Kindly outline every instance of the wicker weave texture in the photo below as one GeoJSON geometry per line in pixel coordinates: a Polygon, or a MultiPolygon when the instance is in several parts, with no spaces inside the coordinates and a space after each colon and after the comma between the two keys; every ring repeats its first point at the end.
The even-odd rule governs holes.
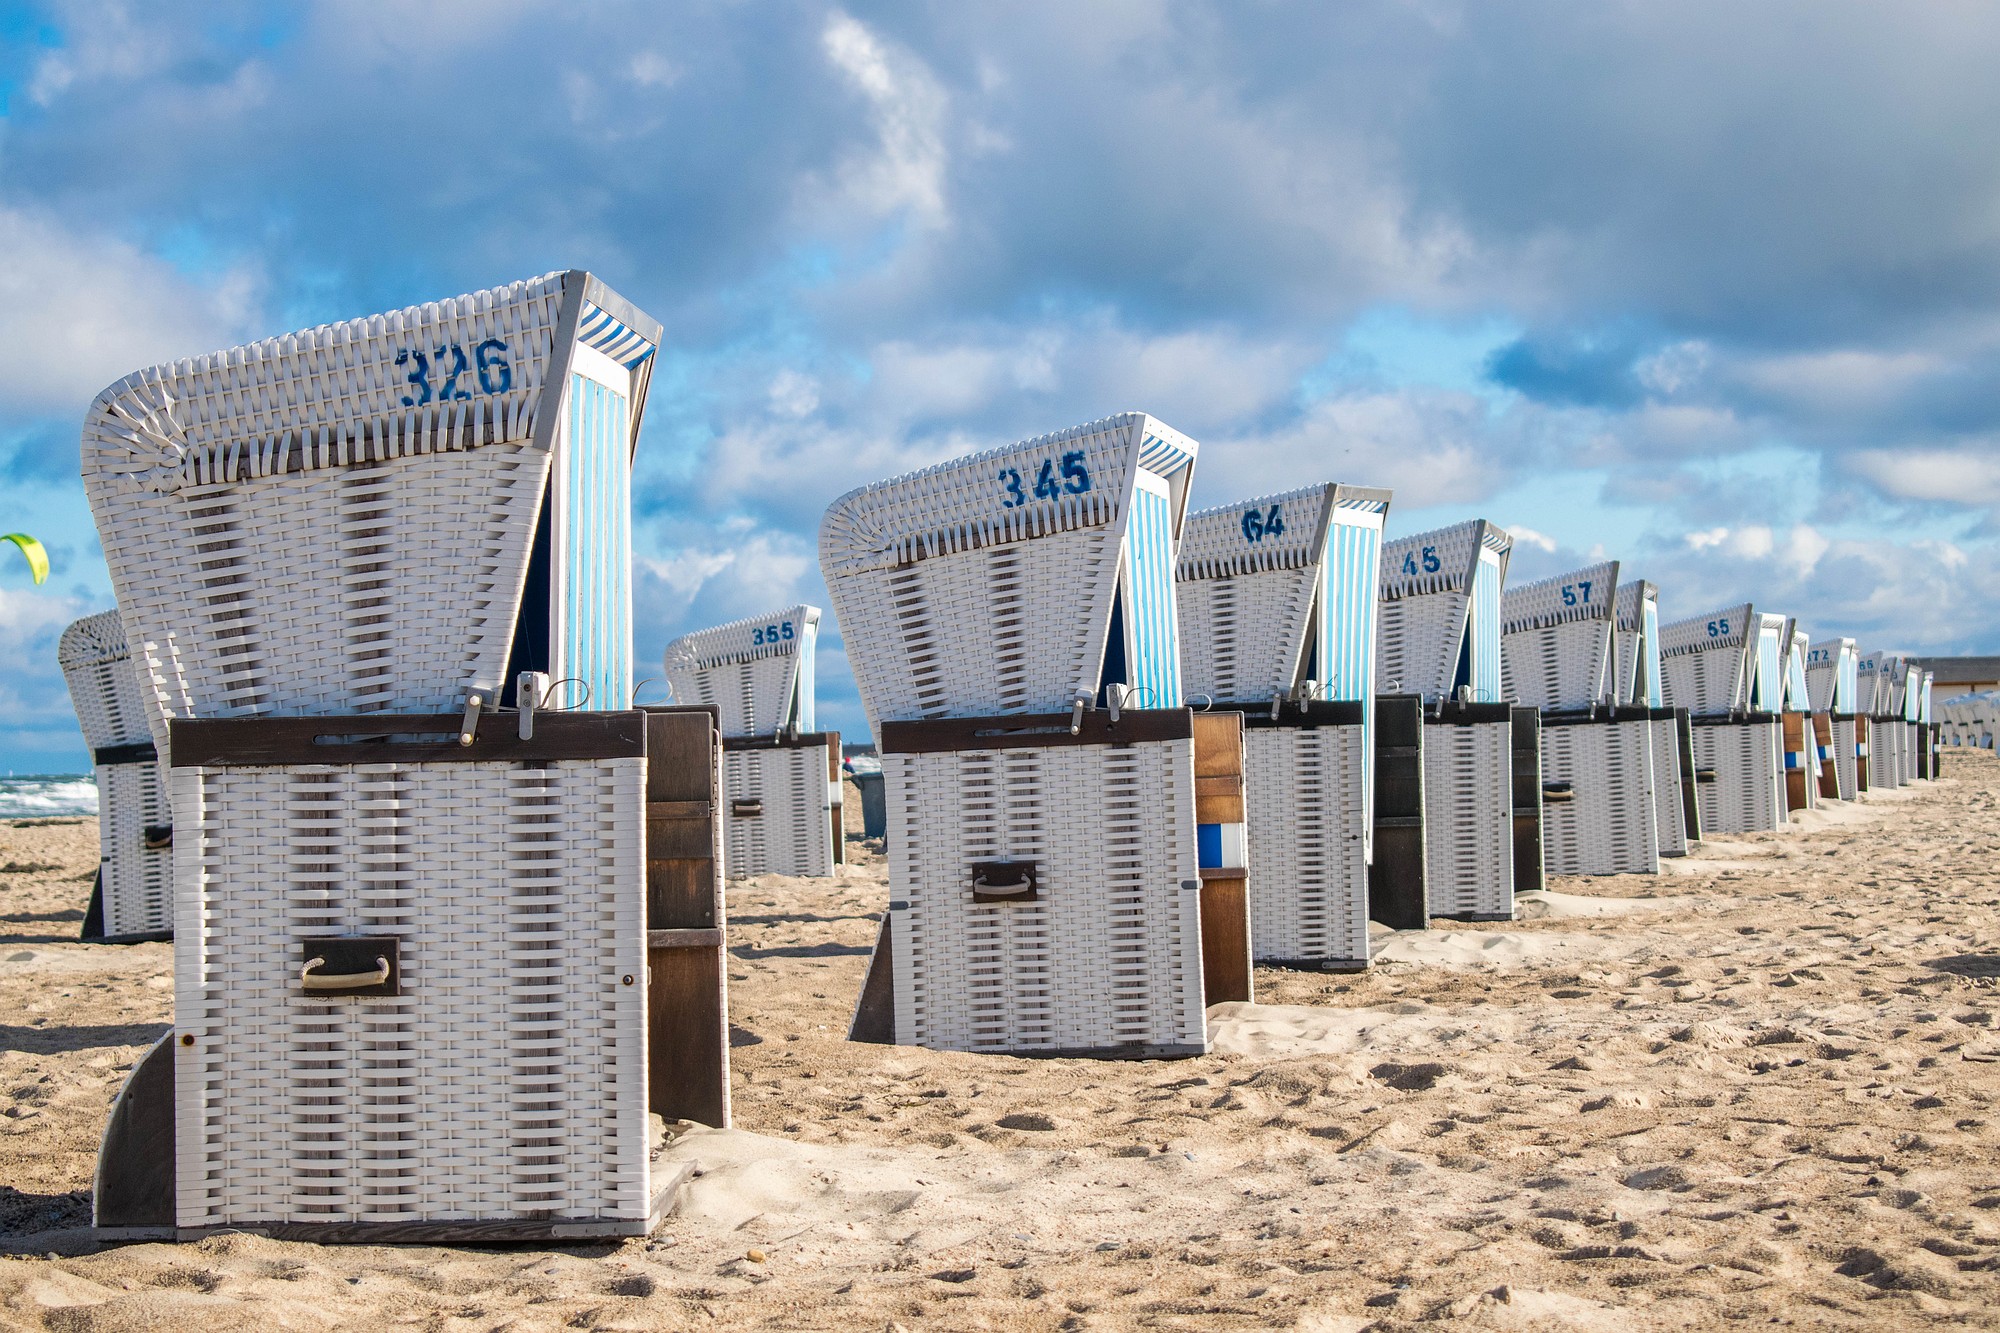
{"type": "Polygon", "coordinates": [[[1698,806],[1704,833],[1724,834],[1776,830],[1784,820],[1785,804],[1780,726],[1775,720],[1697,725],[1693,730],[1696,769],[1712,769],[1717,777],[1715,782],[1698,784],[1698,806]]]}
{"type": "Polygon", "coordinates": [[[1832,723],[1833,745],[1833,759],[1840,799],[1851,801],[1858,795],[1858,747],[1856,723],[1852,720],[1836,718],[1832,723]]]}
{"type": "Polygon", "coordinates": [[[1680,737],[1678,725],[1672,717],[1654,719],[1648,724],[1650,733],[1649,754],[1651,766],[1655,824],[1659,853],[1663,857],[1679,857],[1688,854],[1689,843],[1682,789],[1682,774],[1679,755],[1680,737]]]}
{"type": "Polygon", "coordinates": [[[582,296],[595,282],[582,274],[553,274],[489,291],[319,328],[134,373],[100,393],[85,420],[83,477],[136,661],[154,741],[165,753],[167,718],[455,709],[466,690],[498,691],[519,617],[530,546],[547,489],[554,509],[548,669],[580,679],[593,707],[623,707],[630,691],[630,613],[625,535],[631,423],[637,420],[652,346],[582,296]]]}
{"type": "Polygon", "coordinates": [[[1506,919],[1513,915],[1511,756],[1511,723],[1426,724],[1424,735],[1424,811],[1428,903],[1432,915],[1506,919]]]}
{"type": "Polygon", "coordinates": [[[826,877],[836,873],[832,826],[833,797],[827,744],[723,752],[723,790],[725,801],[725,864],[729,878],[775,875],[826,877]],[[761,803],[760,813],[735,815],[739,803],[761,803]]]}
{"type": "Polygon", "coordinates": [[[594,762],[336,765],[175,770],[177,1223],[183,1227],[259,1223],[646,1217],[649,1204],[645,1065],[644,760],[594,762]],[[398,937],[404,993],[385,998],[316,998],[301,992],[300,970],[307,939],[344,934],[398,937]]]}
{"type": "Polygon", "coordinates": [[[1502,602],[1502,672],[1504,697],[1519,704],[1549,710],[1584,709],[1600,702],[1616,688],[1610,660],[1619,564],[1612,560],[1506,590],[1502,602]]]}
{"type": "Polygon", "coordinates": [[[1138,1049],[1198,1052],[1206,1049],[1193,791],[1193,742],[1181,741],[883,755],[890,855],[896,1041],[939,1049],[1020,1053],[1138,1049]],[[1017,903],[976,903],[971,888],[974,862],[1031,861],[1038,867],[1039,898],[1017,903]]]}
{"type": "Polygon", "coordinates": [[[727,737],[769,736],[788,728],[813,730],[812,680],[820,609],[800,603],[762,616],[746,618],[681,637],[667,646],[663,664],[676,702],[712,706],[719,710],[721,734],[727,737]]]}
{"type": "MultiPolygon", "coordinates": [[[[172,855],[169,848],[148,848],[147,829],[171,826],[170,803],[156,759],[94,765],[99,802],[100,879],[104,934],[114,937],[172,930],[172,855]]],[[[143,699],[117,610],[82,618],[66,628],[58,643],[58,657],[87,745],[94,750],[151,742],[143,699]]]]}
{"type": "Polygon", "coordinates": [[[1369,958],[1363,750],[1369,740],[1362,726],[1324,726],[1315,728],[1256,727],[1245,730],[1245,805],[1247,841],[1256,858],[1249,884],[1253,951],[1259,960],[1318,961],[1364,966],[1369,958]]]}
{"type": "Polygon", "coordinates": [[[1756,625],[1751,604],[1741,604],[1666,624],[1661,629],[1661,657],[1667,702],[1698,716],[1720,714],[1749,707],[1754,675],[1754,644],[1756,625]]]}
{"type": "Polygon", "coordinates": [[[94,773],[99,794],[100,886],[104,936],[114,937],[165,932],[174,928],[172,846],[148,847],[148,829],[172,827],[170,792],[157,760],[147,761],[95,766],[94,773]]]}
{"type": "Polygon", "coordinates": [[[58,658],[88,747],[95,749],[151,742],[141,685],[134,670],[118,611],[111,610],[80,619],[65,629],[58,643],[58,658]]]}
{"type": "Polygon", "coordinates": [[[1849,713],[1857,712],[1857,653],[1855,640],[1849,638],[1831,638],[1809,643],[1807,648],[1806,663],[1808,690],[1814,712],[1849,713]]]}
{"type": "Polygon", "coordinates": [[[1417,692],[1429,703],[1452,696],[1462,673],[1476,700],[1495,703],[1501,698],[1500,606],[1512,539],[1504,531],[1481,519],[1384,543],[1381,558],[1381,599],[1376,674],[1378,692],[1417,692]]]}
{"type": "Polygon", "coordinates": [[[1196,450],[1195,443],[1144,414],[1131,413],[973,456],[849,492],[829,506],[820,530],[821,561],[865,709],[872,722],[1067,710],[1076,695],[1095,697],[1105,666],[1115,603],[1124,605],[1122,653],[1139,708],[1175,707],[1181,703],[1172,560],[1196,450]]]}
{"type": "Polygon", "coordinates": [[[1570,781],[1572,800],[1545,803],[1543,810],[1544,865],[1550,875],[1658,874],[1660,850],[1651,748],[1653,724],[1647,718],[1622,721],[1543,727],[1541,734],[1543,782],[1570,781]]]}

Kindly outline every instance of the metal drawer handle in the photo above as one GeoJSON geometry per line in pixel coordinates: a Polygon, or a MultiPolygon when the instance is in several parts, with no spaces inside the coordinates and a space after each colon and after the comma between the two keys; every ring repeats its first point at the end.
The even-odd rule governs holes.
{"type": "Polygon", "coordinates": [[[971,882],[975,891],[991,895],[999,895],[1014,896],[1034,893],[1037,887],[1033,879],[1025,879],[1013,884],[999,885],[990,883],[982,876],[975,876],[971,882]]]}
{"type": "Polygon", "coordinates": [[[363,986],[384,984],[389,980],[391,969],[387,957],[377,955],[375,971],[362,973],[316,974],[315,970],[325,965],[324,957],[316,957],[306,962],[301,970],[301,984],[308,989],[342,989],[363,986]]]}

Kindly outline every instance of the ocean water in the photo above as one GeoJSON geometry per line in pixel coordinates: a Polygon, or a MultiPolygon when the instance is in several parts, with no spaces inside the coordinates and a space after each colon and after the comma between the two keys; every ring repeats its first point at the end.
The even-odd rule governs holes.
{"type": "Polygon", "coordinates": [[[15,818],[65,816],[96,816],[99,811],[98,791],[91,775],[28,775],[0,778],[0,818],[15,818]]]}

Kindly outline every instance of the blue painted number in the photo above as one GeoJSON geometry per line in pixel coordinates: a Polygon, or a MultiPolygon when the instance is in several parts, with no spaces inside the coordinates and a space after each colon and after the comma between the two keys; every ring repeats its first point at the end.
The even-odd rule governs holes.
{"type": "Polygon", "coordinates": [[[783,641],[791,641],[795,636],[793,622],[787,621],[753,629],[753,646],[775,645],[783,641]]]}
{"type": "Polygon", "coordinates": [[[398,367],[410,367],[403,381],[413,388],[401,398],[402,405],[412,407],[431,403],[470,399],[474,395],[459,383],[475,366],[480,389],[487,394],[501,393],[511,388],[512,376],[506,343],[496,338],[490,338],[477,345],[470,359],[462,344],[450,343],[438,345],[428,354],[420,349],[403,349],[397,353],[393,364],[398,367]],[[430,380],[434,368],[444,375],[442,384],[434,388],[430,380]]]}
{"type": "Polygon", "coordinates": [[[1285,530],[1280,505],[1273,504],[1266,513],[1254,507],[1245,511],[1241,520],[1241,528],[1247,541],[1256,544],[1265,537],[1282,535],[1285,530]]]}
{"type": "MultiPolygon", "coordinates": [[[[1058,459],[1043,459],[1035,473],[1032,498],[1048,500],[1058,499],[1064,494],[1082,494],[1092,489],[1092,480],[1084,460],[1084,452],[1079,450],[1065,453],[1058,459]]],[[[1006,493],[1002,501],[1003,509],[1024,506],[1029,498],[1021,471],[1010,467],[1000,469],[996,475],[1006,493]]]]}
{"type": "Polygon", "coordinates": [[[1582,604],[1588,604],[1590,600],[1590,593],[1593,581],[1578,581],[1577,583],[1564,585],[1562,589],[1562,597],[1565,605],[1573,607],[1582,604]]]}

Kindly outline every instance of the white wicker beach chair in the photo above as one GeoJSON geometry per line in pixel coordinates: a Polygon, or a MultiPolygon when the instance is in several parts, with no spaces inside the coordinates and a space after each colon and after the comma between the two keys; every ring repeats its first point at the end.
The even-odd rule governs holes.
{"type": "Polygon", "coordinates": [[[1619,700],[1613,654],[1619,564],[1612,560],[1507,590],[1502,601],[1503,688],[1512,700],[1541,710],[1544,866],[1552,874],[1658,873],[1660,855],[1652,759],[1652,710],[1619,700]]]}
{"type": "Polygon", "coordinates": [[[708,712],[630,711],[629,466],[660,328],[586,273],[572,272],[295,334],[130,375],[99,395],[84,424],[83,477],[113,576],[154,743],[170,769],[175,828],[175,1032],[135,1072],[115,1107],[100,1158],[97,1221],[110,1235],[156,1227],[182,1237],[225,1226],[327,1240],[535,1239],[640,1234],[657,1221],[680,1175],[653,1177],[648,1110],[727,1124],[716,771],[721,747],[708,712]],[[147,1173],[163,1134],[175,1146],[171,1188],[147,1173]]]}
{"type": "Polygon", "coordinates": [[[86,939],[121,942],[170,938],[173,930],[172,853],[172,812],[119,616],[115,609],[84,618],[65,628],[58,645],[58,657],[92,758],[99,799],[100,865],[81,936],[86,939]]]}
{"type": "Polygon", "coordinates": [[[1830,770],[1834,779],[1831,794],[1836,799],[1852,801],[1860,789],[1857,763],[1862,737],[1857,736],[1858,658],[1855,639],[1834,636],[1809,643],[1806,658],[1807,683],[1814,714],[1825,719],[1821,759],[1824,770],[1830,770]]]}
{"type": "Polygon", "coordinates": [[[1784,658],[1781,725],[1787,807],[1789,813],[1814,808],[1818,803],[1822,778],[1816,732],[1805,665],[1810,637],[1791,619],[1781,637],[1784,658]]]}
{"type": "Polygon", "coordinates": [[[1425,703],[1423,800],[1426,893],[1432,915],[1478,919],[1509,919],[1513,916],[1515,812],[1513,792],[1512,709],[1504,699],[1501,680],[1500,603],[1512,538],[1490,522],[1478,520],[1387,542],[1383,551],[1376,680],[1380,692],[1418,694],[1425,703]]]}
{"type": "Polygon", "coordinates": [[[146,699],[154,742],[165,751],[168,718],[455,711],[471,693],[496,702],[522,671],[548,672],[565,707],[624,708],[630,705],[629,466],[660,327],[588,274],[571,271],[137,371],[97,395],[83,427],[83,476],[146,699]]]}
{"type": "Polygon", "coordinates": [[[1782,662],[1786,619],[1741,604],[1665,625],[1661,630],[1662,669],[1669,703],[1690,710],[1700,823],[1704,834],[1772,830],[1785,819],[1780,711],[1783,695],[1782,662]]]}
{"type": "Polygon", "coordinates": [[[676,701],[717,708],[723,730],[726,861],[731,878],[765,875],[830,876],[845,859],[839,733],[815,730],[814,679],[819,608],[802,604],[683,636],[667,646],[664,667],[676,701]]]}
{"type": "Polygon", "coordinates": [[[1234,779],[1226,819],[1202,810],[1194,785],[1201,756],[1194,717],[1182,705],[1173,565],[1197,445],[1144,413],[1130,413],[979,454],[849,492],[830,506],[820,528],[821,562],[857,683],[881,749],[889,826],[891,902],[850,1035],[953,1050],[1138,1056],[1198,1053],[1206,1049],[1205,1004],[1249,995],[1240,730],[1221,762],[1234,779]],[[1212,936],[1227,924],[1238,940],[1240,980],[1223,989],[1217,964],[1202,954],[1205,920],[1212,936]],[[1217,884],[1229,885],[1228,923],[1217,884]]]}
{"type": "Polygon", "coordinates": [[[1368,965],[1368,866],[1372,823],[1375,615],[1382,526],[1391,498],[1388,491],[1327,484],[1231,504],[1188,516],[1179,549],[1177,597],[1184,683],[1188,696],[1244,712],[1246,835],[1259,860],[1249,879],[1251,930],[1256,958],[1320,967],[1359,968],[1368,965]]]}
{"type": "Polygon", "coordinates": [[[1699,840],[1699,814],[1692,780],[1691,727],[1688,711],[1666,705],[1660,659],[1660,627],[1657,586],[1649,581],[1620,578],[1614,602],[1613,665],[1616,680],[1615,697],[1620,705],[1648,709],[1655,824],[1660,857],[1686,856],[1691,843],[1699,840]]]}
{"type": "Polygon", "coordinates": [[[1870,650],[1857,653],[1857,695],[1863,715],[1867,718],[1865,745],[1865,773],[1861,785],[1864,790],[1892,790],[1902,785],[1900,770],[1901,730],[1899,710],[1893,703],[1893,679],[1896,673],[1893,655],[1880,650],[1870,650]]]}

